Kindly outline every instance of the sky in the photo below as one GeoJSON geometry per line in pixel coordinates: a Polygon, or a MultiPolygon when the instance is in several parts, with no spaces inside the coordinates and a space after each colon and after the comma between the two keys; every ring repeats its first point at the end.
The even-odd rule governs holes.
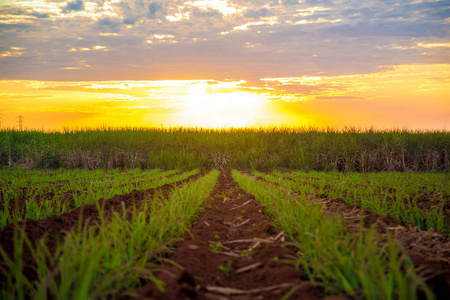
{"type": "Polygon", "coordinates": [[[393,128],[450,130],[450,1],[402,1],[252,0],[149,1],[143,0],[0,0],[0,118],[2,127],[18,128],[18,115],[23,116],[25,127],[50,130],[69,128],[108,126],[184,126],[217,127],[265,126],[277,125],[325,127],[393,128]]]}

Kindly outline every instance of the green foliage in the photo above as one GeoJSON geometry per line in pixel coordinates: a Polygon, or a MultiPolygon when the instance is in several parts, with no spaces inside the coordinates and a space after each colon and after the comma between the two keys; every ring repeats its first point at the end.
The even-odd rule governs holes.
{"type": "Polygon", "coordinates": [[[146,161],[146,166],[149,168],[159,168],[167,170],[174,169],[190,170],[195,168],[208,169],[208,160],[204,157],[195,153],[191,152],[183,151],[172,149],[162,149],[158,151],[153,151],[148,154],[148,158],[146,161]]]}
{"type": "Polygon", "coordinates": [[[231,260],[227,260],[226,264],[224,265],[219,265],[219,270],[225,273],[225,276],[228,278],[230,275],[230,273],[232,269],[232,262],[231,260]]]}
{"type": "Polygon", "coordinates": [[[314,201],[312,196],[305,193],[294,195],[290,193],[291,186],[287,185],[278,186],[265,182],[258,181],[234,170],[231,174],[243,189],[252,194],[266,207],[266,213],[275,223],[299,249],[300,256],[294,261],[297,266],[302,266],[311,281],[319,281],[327,287],[333,293],[346,293],[367,299],[417,299],[419,291],[423,291],[427,299],[435,299],[422,278],[418,276],[412,263],[401,248],[395,244],[389,236],[387,243],[383,243],[380,234],[372,227],[366,231],[361,227],[359,233],[351,232],[346,225],[344,220],[324,213],[322,204],[314,201]]]}
{"type": "Polygon", "coordinates": [[[78,207],[95,203],[101,198],[108,199],[115,195],[125,194],[135,190],[145,190],[176,182],[198,173],[198,170],[177,174],[179,170],[162,171],[158,169],[143,171],[139,169],[135,169],[122,172],[115,170],[106,171],[102,170],[89,171],[83,170],[65,170],[61,169],[54,171],[19,170],[3,170],[0,174],[0,209],[2,213],[0,219],[0,229],[9,223],[26,218],[38,220],[43,218],[68,212],[78,207]],[[17,202],[20,198],[25,202],[19,207],[17,202]]]}
{"type": "Polygon", "coordinates": [[[216,252],[220,251],[222,244],[220,241],[209,245],[210,249],[215,252],[216,252]]]}
{"type": "Polygon", "coordinates": [[[270,182],[289,186],[289,188],[303,194],[326,196],[335,199],[343,199],[346,203],[359,206],[374,213],[382,215],[388,215],[396,219],[418,227],[424,230],[433,229],[447,235],[450,234],[450,221],[446,216],[448,212],[447,206],[450,195],[450,182],[448,174],[420,173],[402,173],[390,172],[370,173],[310,172],[296,172],[284,173],[276,171],[271,175],[254,171],[253,174],[261,177],[270,182]]]}
{"type": "Polygon", "coordinates": [[[201,209],[201,205],[212,191],[218,176],[218,171],[213,171],[204,177],[194,182],[190,182],[174,190],[169,196],[159,195],[147,200],[138,208],[134,207],[130,214],[124,206],[122,211],[106,215],[98,204],[101,221],[97,224],[80,224],[78,230],[70,233],[56,248],[55,252],[50,252],[43,239],[38,245],[33,245],[27,240],[23,230],[18,225],[14,241],[14,256],[9,258],[1,247],[0,255],[5,263],[0,266],[0,270],[7,280],[0,287],[0,299],[111,299],[124,298],[137,295],[132,291],[140,285],[141,280],[152,281],[162,290],[165,284],[153,276],[152,271],[155,267],[155,258],[183,235],[201,209]],[[23,249],[29,248],[35,260],[38,280],[31,283],[24,275],[23,249]]]}
{"type": "Polygon", "coordinates": [[[394,130],[380,131],[349,128],[342,130],[326,129],[277,127],[228,129],[179,128],[106,128],[56,132],[0,130],[0,168],[57,168],[62,167],[68,169],[119,169],[150,168],[190,170],[196,168],[204,170],[214,168],[223,169],[260,170],[279,169],[356,171],[360,172],[387,171],[448,171],[450,167],[450,134],[445,131],[424,131],[394,130]]]}

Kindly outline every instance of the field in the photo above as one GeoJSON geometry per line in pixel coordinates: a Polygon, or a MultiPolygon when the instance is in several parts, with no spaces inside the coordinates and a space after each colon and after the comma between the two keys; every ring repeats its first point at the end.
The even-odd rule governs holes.
{"type": "Polygon", "coordinates": [[[199,169],[208,170],[214,168],[222,169],[257,170],[288,169],[298,170],[376,172],[384,171],[439,172],[450,170],[450,134],[445,131],[414,131],[402,130],[378,131],[373,129],[365,130],[350,128],[339,131],[332,129],[273,127],[234,129],[203,129],[178,127],[169,129],[127,128],[116,129],[112,128],[56,132],[0,130],[0,167],[7,168],[46,169],[50,168],[79,169],[149,169],[158,168],[168,170],[175,169],[188,170],[199,169]]]}
{"type": "Polygon", "coordinates": [[[45,133],[37,131],[0,131],[0,299],[335,299],[448,299],[450,295],[450,183],[449,168],[450,138],[447,132],[375,131],[296,130],[284,128],[212,130],[175,128],[168,130],[154,129],[92,130],[45,133]]]}

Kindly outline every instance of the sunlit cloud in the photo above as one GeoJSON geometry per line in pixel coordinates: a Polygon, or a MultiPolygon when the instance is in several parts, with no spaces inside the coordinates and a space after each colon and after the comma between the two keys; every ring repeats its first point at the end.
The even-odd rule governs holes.
{"type": "Polygon", "coordinates": [[[111,32],[103,33],[102,32],[98,34],[101,36],[121,36],[117,33],[109,33],[111,32]]]}
{"type": "Polygon", "coordinates": [[[315,20],[305,20],[305,19],[293,22],[291,21],[286,21],[286,23],[293,25],[311,24],[322,23],[338,23],[343,21],[343,19],[339,19],[329,20],[323,18],[319,18],[315,20]]]}
{"type": "Polygon", "coordinates": [[[417,45],[418,47],[429,48],[439,48],[443,47],[446,48],[450,48],[450,43],[418,43],[417,45]]]}
{"type": "Polygon", "coordinates": [[[94,46],[90,48],[88,47],[86,47],[72,48],[67,51],[71,52],[86,51],[96,50],[107,51],[108,51],[108,47],[106,46],[94,46]]]}
{"type": "Polygon", "coordinates": [[[201,0],[197,1],[191,2],[186,2],[185,5],[188,4],[192,5],[193,7],[197,7],[201,10],[205,10],[212,9],[216,10],[223,14],[225,16],[237,13],[239,11],[234,7],[229,5],[228,1],[226,0],[201,0]]]}
{"type": "Polygon", "coordinates": [[[406,66],[394,66],[386,67],[387,71],[365,74],[361,74],[337,76],[317,76],[311,77],[305,76],[299,77],[277,78],[268,78],[262,79],[266,86],[272,87],[280,93],[292,96],[291,101],[298,101],[298,96],[308,96],[302,100],[331,99],[375,99],[382,96],[387,97],[392,97],[400,90],[406,93],[416,93],[433,90],[438,91],[442,98],[449,89],[444,86],[450,81],[450,65],[422,66],[406,66]],[[393,96],[388,96],[390,92],[393,96]]]}
{"type": "Polygon", "coordinates": [[[341,2],[325,1],[318,5],[316,1],[277,1],[267,0],[257,1],[223,0],[197,1],[168,1],[106,0],[102,1],[80,0],[59,1],[36,0],[32,1],[8,1],[0,10],[0,26],[5,37],[0,53],[6,53],[0,63],[0,78],[55,80],[90,80],[165,79],[168,75],[170,79],[233,78],[290,77],[325,73],[331,75],[373,72],[380,66],[389,65],[443,63],[448,61],[448,22],[445,13],[449,7],[444,1],[420,2],[406,4],[395,1],[389,4],[373,1],[350,7],[341,2]],[[28,51],[20,55],[7,52],[10,46],[25,47],[28,51]],[[83,60],[93,68],[83,68],[76,65],[78,60],[83,60]],[[77,72],[68,73],[66,68],[78,68],[77,72]],[[102,46],[104,51],[94,51],[96,46],[102,46]],[[14,58],[14,67],[10,66],[14,58]]]}
{"type": "Polygon", "coordinates": [[[86,68],[91,68],[91,65],[87,64],[86,61],[83,60],[76,62],[77,66],[72,66],[62,67],[61,70],[80,70],[86,68]]]}
{"type": "Polygon", "coordinates": [[[231,32],[241,31],[245,31],[250,30],[251,27],[266,25],[271,26],[276,24],[280,24],[280,22],[278,22],[278,18],[275,16],[273,17],[265,18],[264,20],[255,22],[249,22],[245,24],[233,27],[233,30],[224,32],[221,32],[222,35],[225,35],[231,32]]]}
{"type": "Polygon", "coordinates": [[[128,102],[139,101],[142,97],[132,95],[128,95],[113,93],[103,93],[97,97],[100,99],[105,99],[105,102],[128,102]]]}
{"type": "Polygon", "coordinates": [[[23,15],[4,15],[0,16],[0,24],[33,24],[34,22],[35,17],[31,16],[23,15]]]}
{"type": "Polygon", "coordinates": [[[25,48],[21,47],[10,47],[7,51],[0,53],[0,57],[18,57],[23,55],[24,53],[25,48]]]}
{"type": "Polygon", "coordinates": [[[184,13],[177,13],[173,15],[167,16],[165,16],[166,19],[171,22],[177,22],[183,20],[189,20],[190,18],[190,13],[188,12],[184,13]]]}
{"type": "Polygon", "coordinates": [[[328,11],[332,9],[328,8],[320,7],[315,6],[317,7],[313,7],[302,9],[296,9],[296,13],[292,15],[294,16],[293,17],[301,16],[302,17],[315,15],[313,14],[317,11],[328,11]]]}

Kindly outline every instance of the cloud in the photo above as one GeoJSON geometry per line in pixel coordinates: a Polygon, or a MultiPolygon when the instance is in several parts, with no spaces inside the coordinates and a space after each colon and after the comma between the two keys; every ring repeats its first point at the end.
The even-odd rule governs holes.
{"type": "Polygon", "coordinates": [[[18,57],[23,55],[25,49],[21,47],[9,47],[9,49],[1,49],[4,47],[1,47],[0,50],[0,57],[18,57]],[[2,50],[6,50],[7,51],[2,51],[2,50]]]}
{"type": "Polygon", "coordinates": [[[247,11],[244,15],[244,17],[248,18],[259,19],[260,17],[264,17],[268,15],[269,14],[269,10],[267,8],[263,7],[263,8],[255,10],[256,9],[252,9],[248,10],[247,11]]]}
{"type": "Polygon", "coordinates": [[[292,5],[296,5],[299,4],[299,0],[281,0],[283,1],[279,1],[284,5],[288,6],[292,5]]]}
{"type": "Polygon", "coordinates": [[[123,24],[128,25],[133,25],[140,19],[136,16],[130,16],[123,19],[123,24]]]}
{"type": "Polygon", "coordinates": [[[207,8],[193,7],[192,12],[192,13],[194,17],[205,18],[218,17],[222,17],[222,14],[217,10],[211,8],[207,8]]]}
{"type": "Polygon", "coordinates": [[[148,17],[151,19],[161,19],[165,16],[166,12],[166,9],[163,3],[159,2],[150,2],[148,5],[148,17]]]}
{"type": "Polygon", "coordinates": [[[120,2],[113,4],[115,8],[117,14],[123,18],[123,23],[127,25],[133,25],[137,22],[146,17],[147,12],[146,12],[148,8],[143,1],[120,1],[120,2]]]}
{"type": "Polygon", "coordinates": [[[16,29],[14,28],[20,29],[24,29],[32,27],[30,24],[19,23],[11,24],[0,23],[0,28],[7,29],[16,29]]]}
{"type": "Polygon", "coordinates": [[[191,79],[205,78],[222,79],[226,78],[251,80],[266,77],[297,76],[323,74],[332,75],[374,72],[384,65],[445,63],[449,61],[448,47],[438,46],[448,43],[449,29],[448,20],[443,19],[449,7],[446,1],[421,2],[405,4],[401,1],[365,1],[356,6],[343,1],[216,0],[212,1],[198,0],[123,0],[69,1],[39,0],[31,2],[25,1],[0,7],[0,36],[3,56],[0,60],[0,78],[77,80],[98,79],[157,79],[168,78],[191,79]],[[99,45],[110,51],[80,51],[80,49],[92,49],[99,45]],[[8,47],[22,47],[26,49],[20,56],[8,47]],[[92,68],[81,67],[78,61],[83,61],[92,68]],[[155,36],[165,36],[161,40],[155,36]],[[80,68],[70,70],[63,68],[80,68]]]}
{"type": "Polygon", "coordinates": [[[29,15],[34,16],[38,18],[49,18],[49,14],[47,13],[42,13],[34,11],[32,12],[30,12],[29,15]]]}
{"type": "Polygon", "coordinates": [[[119,19],[115,18],[108,17],[104,17],[104,18],[99,19],[94,26],[95,29],[102,32],[115,33],[119,32],[121,27],[121,22],[119,19]]]}
{"type": "Polygon", "coordinates": [[[318,100],[361,100],[365,99],[363,97],[349,96],[320,96],[315,98],[318,100]]]}
{"type": "Polygon", "coordinates": [[[61,9],[63,13],[68,13],[72,11],[80,11],[84,10],[84,4],[83,0],[75,0],[71,2],[67,2],[67,5],[61,9]]]}
{"type": "Polygon", "coordinates": [[[383,37],[427,37],[429,36],[444,37],[448,35],[448,26],[443,24],[430,23],[428,22],[419,24],[394,21],[395,22],[379,22],[373,23],[359,22],[353,25],[346,24],[344,25],[337,25],[326,30],[331,33],[348,36],[360,36],[383,37]]]}

